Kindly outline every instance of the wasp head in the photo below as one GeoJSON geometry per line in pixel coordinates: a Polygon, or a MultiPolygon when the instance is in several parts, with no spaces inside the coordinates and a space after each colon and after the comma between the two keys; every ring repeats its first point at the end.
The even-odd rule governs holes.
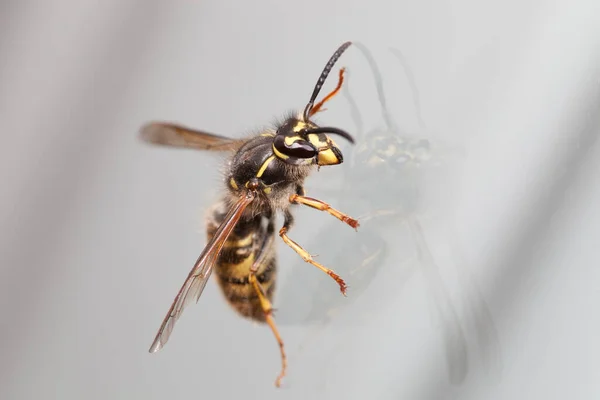
{"type": "Polygon", "coordinates": [[[319,127],[310,121],[305,123],[303,119],[293,117],[287,119],[278,129],[273,142],[273,151],[276,156],[287,164],[296,165],[316,165],[320,166],[329,165],[335,165],[343,162],[343,156],[341,151],[334,141],[327,134],[336,134],[344,137],[352,143],[355,143],[351,135],[340,129],[331,127],[319,127]]]}
{"type": "Polygon", "coordinates": [[[339,128],[327,127],[320,127],[309,120],[314,114],[322,110],[322,106],[338,92],[342,84],[344,69],[340,70],[339,79],[337,87],[321,101],[315,105],[315,101],[329,73],[340,56],[350,46],[352,42],[345,42],[334,52],[322,72],[314,88],[310,99],[303,112],[296,117],[291,117],[278,127],[273,143],[273,153],[281,160],[288,164],[295,165],[335,165],[343,162],[342,152],[328,134],[337,134],[354,143],[352,136],[339,128]]]}

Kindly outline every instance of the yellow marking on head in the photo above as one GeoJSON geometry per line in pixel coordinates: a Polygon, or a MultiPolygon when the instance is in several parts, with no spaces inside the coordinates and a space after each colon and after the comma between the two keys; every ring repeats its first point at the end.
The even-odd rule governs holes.
{"type": "Polygon", "coordinates": [[[236,182],[233,177],[231,177],[229,182],[231,187],[236,190],[240,189],[239,188],[236,182]]]}
{"type": "Polygon", "coordinates": [[[286,136],[284,139],[285,144],[290,145],[291,145],[295,142],[303,139],[299,136],[286,136]]]}
{"type": "Polygon", "coordinates": [[[332,165],[339,164],[341,161],[335,154],[332,150],[333,149],[327,149],[318,152],[318,164],[321,165],[332,165]]]}
{"type": "Polygon", "coordinates": [[[308,137],[308,141],[312,144],[318,149],[328,147],[330,147],[328,141],[326,140],[321,140],[320,136],[317,134],[309,134],[308,137]]]}
{"type": "Polygon", "coordinates": [[[269,137],[273,137],[276,135],[273,133],[268,132],[270,133],[264,133],[260,134],[260,136],[269,137]]]}
{"type": "Polygon", "coordinates": [[[275,158],[274,154],[273,156],[268,157],[262,165],[257,173],[256,177],[259,178],[261,177],[268,166],[273,160],[275,158]]]}
{"type": "Polygon", "coordinates": [[[263,190],[264,193],[266,194],[270,194],[272,190],[272,188],[270,187],[265,187],[263,190]]]}
{"type": "Polygon", "coordinates": [[[272,149],[276,156],[279,158],[284,160],[289,158],[290,157],[278,151],[275,147],[276,146],[272,146],[272,149]]]}
{"type": "Polygon", "coordinates": [[[298,132],[302,130],[307,128],[308,124],[302,121],[298,121],[294,127],[293,128],[293,132],[298,132]]]}

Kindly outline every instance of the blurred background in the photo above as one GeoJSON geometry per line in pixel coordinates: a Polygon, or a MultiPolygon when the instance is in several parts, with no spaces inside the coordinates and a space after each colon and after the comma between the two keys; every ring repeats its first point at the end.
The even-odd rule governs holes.
{"type": "Polygon", "coordinates": [[[0,193],[0,399],[26,399],[303,398],[338,399],[533,399],[596,398],[600,393],[600,300],[597,240],[600,235],[600,144],[600,3],[595,0],[562,1],[537,0],[479,1],[474,0],[246,2],[220,1],[4,1],[0,5],[0,193]],[[289,354],[289,371],[282,389],[272,386],[280,365],[277,346],[269,329],[237,317],[211,280],[198,304],[185,310],[167,347],[153,356],[146,352],[168,307],[205,243],[204,213],[220,195],[222,159],[213,154],[146,146],[136,136],[141,125],[150,120],[168,120],[236,138],[265,126],[290,109],[303,109],[321,70],[334,50],[345,40],[357,41],[338,62],[348,70],[345,88],[317,119],[355,134],[357,145],[343,144],[345,163],[322,169],[307,180],[307,192],[363,220],[358,233],[315,209],[298,208],[291,237],[345,278],[350,287],[348,299],[341,296],[334,282],[278,242],[279,270],[276,317],[289,354]]]}

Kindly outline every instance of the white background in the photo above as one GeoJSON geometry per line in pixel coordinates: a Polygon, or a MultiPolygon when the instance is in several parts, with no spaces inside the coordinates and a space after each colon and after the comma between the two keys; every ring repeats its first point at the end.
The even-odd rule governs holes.
{"type": "MultiPolygon", "coordinates": [[[[600,118],[600,3],[595,0],[563,1],[534,0],[480,1],[475,0],[282,2],[86,0],[82,1],[5,1],[0,4],[0,325],[0,398],[9,399],[295,398],[352,399],[591,399],[600,396],[600,277],[598,245],[600,234],[600,149],[597,140],[600,118]],[[396,196],[393,187],[382,185],[371,197],[390,205],[412,204],[408,217],[420,221],[435,263],[419,256],[406,223],[367,226],[357,234],[318,211],[299,209],[292,237],[349,280],[349,299],[342,299],[333,282],[280,244],[277,315],[290,357],[290,371],[282,390],[272,387],[279,366],[278,349],[268,329],[236,317],[211,281],[197,306],[187,309],[167,347],[153,356],[146,351],[166,310],[205,242],[202,213],[217,196],[221,182],[215,155],[148,147],[137,141],[137,130],[146,121],[163,118],[235,137],[262,126],[289,109],[303,107],[324,64],[337,46],[347,40],[358,40],[371,50],[382,73],[392,117],[405,133],[443,143],[440,159],[448,163],[407,178],[423,189],[420,198],[396,196]],[[353,280],[343,249],[370,242],[385,246],[386,254],[366,278],[353,280]],[[419,124],[406,74],[387,48],[398,48],[410,63],[427,129],[419,124]],[[302,318],[314,304],[323,316],[334,304],[340,312],[331,320],[308,324],[302,318]]],[[[352,46],[341,59],[367,131],[383,125],[372,75],[362,54],[352,46]]],[[[371,203],[342,198],[338,185],[361,189],[360,180],[342,181],[352,164],[352,147],[343,143],[346,163],[323,169],[308,181],[309,194],[345,207],[353,215],[367,214],[371,203]]],[[[346,100],[339,95],[320,118],[326,124],[357,131],[346,100]]]]}

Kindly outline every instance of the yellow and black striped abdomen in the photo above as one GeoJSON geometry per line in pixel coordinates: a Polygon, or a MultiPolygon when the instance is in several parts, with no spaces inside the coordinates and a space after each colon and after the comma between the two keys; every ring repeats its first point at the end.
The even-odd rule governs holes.
{"type": "MultiPolygon", "coordinates": [[[[266,218],[257,216],[252,219],[246,220],[240,220],[225,243],[214,269],[214,274],[225,297],[232,307],[241,315],[263,323],[265,319],[257,292],[249,281],[250,268],[258,257],[262,246],[268,234],[265,224],[266,218]]],[[[258,281],[261,285],[269,300],[272,301],[275,289],[276,267],[276,261],[274,245],[261,250],[266,252],[263,262],[259,266],[256,275],[258,281]]],[[[207,229],[208,240],[210,240],[222,222],[225,215],[224,204],[219,204],[211,210],[208,218],[207,229]]]]}

